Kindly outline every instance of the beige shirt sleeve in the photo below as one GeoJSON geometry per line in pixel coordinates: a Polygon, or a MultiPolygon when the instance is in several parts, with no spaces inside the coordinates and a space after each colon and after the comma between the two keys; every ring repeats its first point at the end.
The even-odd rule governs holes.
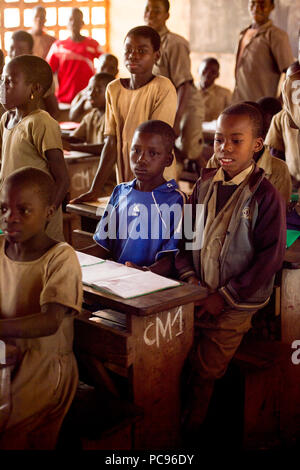
{"type": "Polygon", "coordinates": [[[280,193],[282,195],[286,202],[290,201],[292,190],[292,182],[290,174],[287,166],[285,162],[275,157],[272,157],[272,174],[269,179],[269,180],[280,193]]]}
{"type": "Polygon", "coordinates": [[[167,123],[173,127],[175,118],[177,105],[177,95],[176,90],[170,80],[165,79],[163,84],[160,88],[160,92],[157,96],[153,109],[152,113],[149,119],[154,120],[159,120],[163,121],[167,123]]]}
{"type": "Polygon", "coordinates": [[[281,73],[287,69],[294,61],[294,59],[290,43],[289,38],[286,32],[278,29],[276,34],[272,31],[270,35],[270,45],[271,51],[277,64],[278,68],[281,73]]]}
{"type": "Polygon", "coordinates": [[[117,125],[113,110],[113,109],[109,84],[106,89],[106,98],[105,119],[105,129],[104,131],[105,135],[109,135],[116,136],[117,134],[117,125]]]}
{"type": "Polygon", "coordinates": [[[47,303],[57,303],[76,311],[80,313],[82,306],[82,296],[81,269],[75,252],[71,246],[65,243],[63,243],[58,246],[53,255],[50,259],[45,270],[43,282],[43,288],[40,297],[40,305],[43,305],[47,303]]]}
{"type": "Polygon", "coordinates": [[[87,141],[87,124],[86,117],[84,117],[81,121],[78,127],[70,134],[72,136],[70,137],[75,137],[81,139],[85,139],[83,140],[87,141]]]}
{"type": "Polygon", "coordinates": [[[191,74],[191,65],[189,53],[189,48],[185,42],[177,42],[175,47],[170,47],[168,51],[169,63],[170,76],[169,77],[177,90],[183,83],[194,80],[191,74]]]}
{"type": "Polygon", "coordinates": [[[42,119],[34,121],[34,130],[32,134],[34,140],[34,144],[40,154],[44,155],[47,150],[55,149],[59,149],[63,151],[63,148],[61,136],[61,131],[58,122],[49,116],[47,112],[43,112],[45,113],[42,119]]]}
{"type": "Polygon", "coordinates": [[[267,133],[264,144],[268,146],[281,151],[285,151],[285,148],[283,136],[283,130],[281,124],[281,118],[282,112],[280,112],[273,116],[268,133],[267,133]]]}

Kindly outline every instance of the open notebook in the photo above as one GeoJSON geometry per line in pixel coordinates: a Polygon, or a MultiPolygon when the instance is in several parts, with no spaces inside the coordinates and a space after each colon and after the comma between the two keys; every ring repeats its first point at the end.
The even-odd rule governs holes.
{"type": "Polygon", "coordinates": [[[158,275],[149,271],[143,271],[125,266],[125,265],[108,260],[103,260],[99,258],[76,251],[82,271],[82,282],[87,285],[99,290],[103,290],[121,297],[127,299],[174,287],[179,286],[180,282],[158,275]]]}

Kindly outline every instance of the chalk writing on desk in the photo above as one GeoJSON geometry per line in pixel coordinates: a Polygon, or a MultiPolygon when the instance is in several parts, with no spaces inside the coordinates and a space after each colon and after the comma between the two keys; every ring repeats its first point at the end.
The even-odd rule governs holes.
{"type": "Polygon", "coordinates": [[[73,189],[80,191],[90,188],[91,183],[90,174],[89,170],[81,170],[80,172],[74,173],[74,174],[71,179],[71,185],[73,189]]]}
{"type": "Polygon", "coordinates": [[[144,340],[145,344],[152,347],[155,343],[158,348],[160,345],[160,337],[164,338],[168,341],[170,341],[175,337],[180,335],[184,333],[183,327],[183,323],[182,306],[179,306],[174,313],[168,312],[165,322],[164,324],[162,320],[157,314],[155,321],[150,321],[144,332],[144,340]]]}

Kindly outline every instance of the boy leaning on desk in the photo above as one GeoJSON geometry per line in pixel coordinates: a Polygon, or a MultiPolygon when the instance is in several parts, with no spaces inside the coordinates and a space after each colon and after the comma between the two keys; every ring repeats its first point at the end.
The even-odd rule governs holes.
{"type": "Polygon", "coordinates": [[[132,181],[119,184],[114,189],[107,206],[104,215],[98,225],[93,239],[97,243],[82,250],[86,253],[105,259],[111,258],[115,261],[145,270],[149,270],[161,275],[169,275],[172,270],[175,256],[178,250],[178,245],[181,234],[181,227],[183,206],[186,201],[186,197],[179,189],[174,179],[166,181],[163,176],[164,168],[172,165],[175,135],[171,126],[161,120],[150,120],[139,125],[134,134],[130,152],[130,165],[135,177],[132,181]]]}

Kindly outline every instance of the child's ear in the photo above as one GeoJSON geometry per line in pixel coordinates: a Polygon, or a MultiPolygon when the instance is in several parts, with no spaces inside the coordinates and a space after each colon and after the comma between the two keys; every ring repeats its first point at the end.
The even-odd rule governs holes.
{"type": "Polygon", "coordinates": [[[168,167],[171,166],[174,158],[174,156],[172,152],[172,150],[168,155],[166,159],[166,165],[164,166],[168,167]]]}
{"type": "Polygon", "coordinates": [[[33,83],[32,86],[32,92],[35,96],[38,95],[39,97],[44,95],[44,91],[40,83],[33,83]]]}
{"type": "Polygon", "coordinates": [[[155,52],[155,64],[157,63],[161,56],[161,54],[160,50],[156,51],[155,52]]]}
{"type": "Polygon", "coordinates": [[[256,138],[254,146],[254,152],[256,153],[258,152],[263,148],[264,144],[264,139],[261,137],[257,137],[259,138],[256,138]]]}
{"type": "Polygon", "coordinates": [[[56,211],[56,209],[54,205],[51,205],[47,207],[46,220],[49,222],[54,215],[56,211]]]}

